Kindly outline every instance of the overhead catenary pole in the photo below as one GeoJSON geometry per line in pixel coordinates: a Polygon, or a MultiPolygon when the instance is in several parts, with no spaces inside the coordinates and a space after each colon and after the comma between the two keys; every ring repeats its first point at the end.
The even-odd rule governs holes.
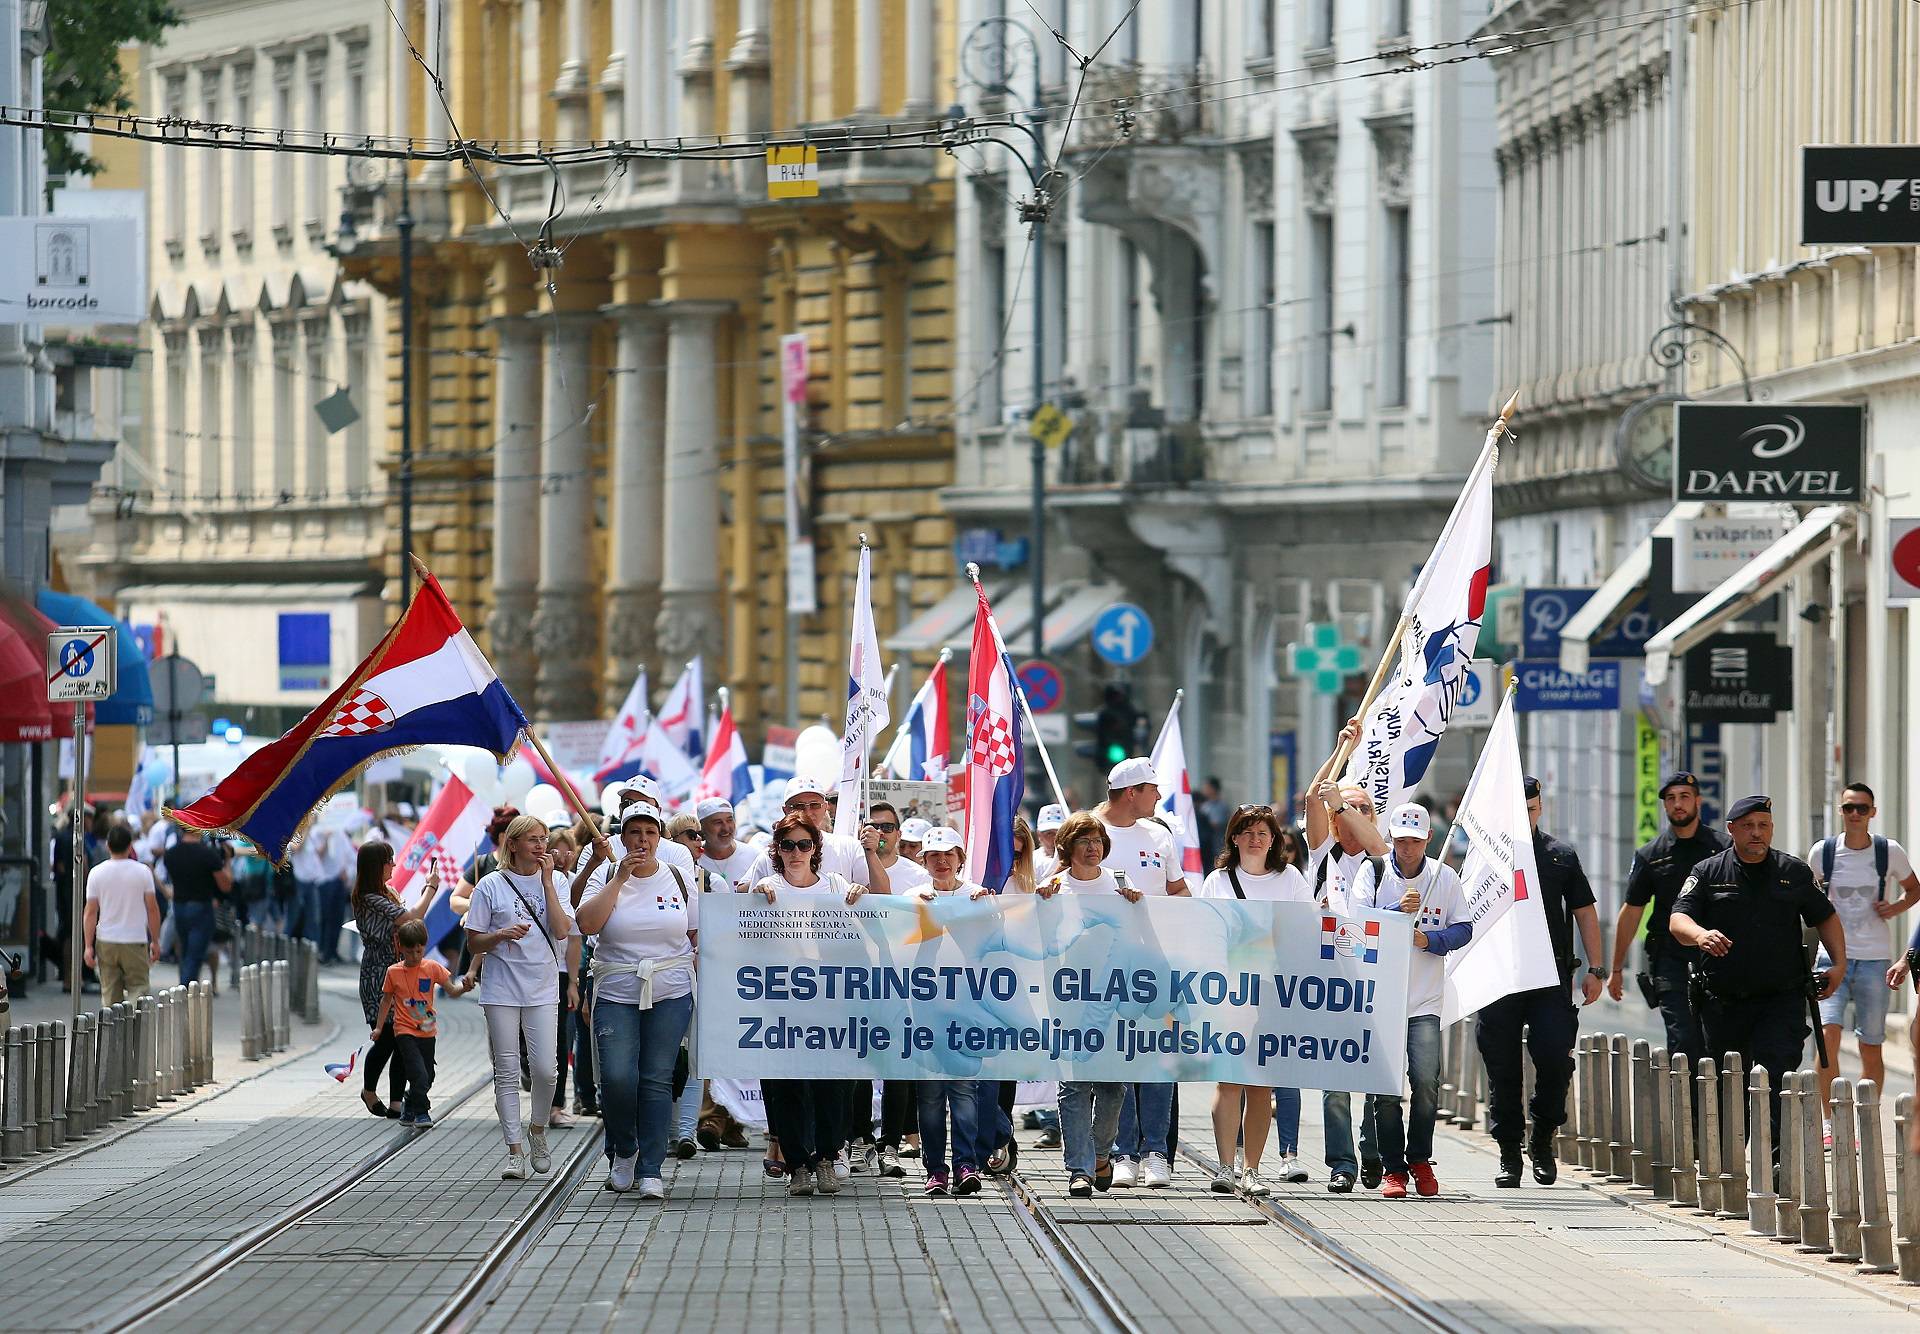
{"type": "MultiPolygon", "coordinates": [[[[399,244],[401,376],[401,432],[398,476],[400,516],[400,549],[410,557],[412,549],[413,451],[412,447],[413,359],[413,286],[412,235],[414,223],[410,210],[407,166],[403,163],[400,177],[401,195],[400,209],[395,221],[399,244]]],[[[402,559],[399,613],[403,616],[411,598],[411,561],[402,559]]]]}

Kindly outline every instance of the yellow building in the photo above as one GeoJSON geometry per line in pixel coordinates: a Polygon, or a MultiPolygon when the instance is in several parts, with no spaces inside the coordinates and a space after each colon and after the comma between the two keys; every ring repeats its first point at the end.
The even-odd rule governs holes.
{"type": "MultiPolygon", "coordinates": [[[[797,623],[797,718],[842,709],[848,609],[860,531],[876,548],[876,619],[883,638],[953,586],[952,535],[937,498],[951,478],[952,170],[941,154],[916,151],[823,158],[819,198],[769,202],[762,158],[600,161],[572,167],[415,164],[405,200],[415,222],[414,328],[390,339],[388,427],[400,429],[400,343],[413,345],[414,547],[447,588],[523,706],[547,719],[599,717],[617,703],[642,662],[663,685],[696,653],[705,655],[708,681],[729,681],[742,728],[785,719],[787,633],[778,350],[783,333],[805,332],[811,357],[802,436],[820,612],[797,623]],[[558,265],[536,270],[528,257],[546,237],[558,265]]],[[[492,0],[468,4],[412,0],[406,19],[423,61],[445,72],[445,105],[412,59],[393,131],[482,142],[684,139],[691,144],[785,128],[926,119],[947,76],[933,37],[951,26],[951,4],[838,0],[492,0]]],[[[395,296],[397,180],[364,191],[352,267],[395,296]]],[[[389,597],[397,594],[399,514],[388,508],[389,597]]]]}

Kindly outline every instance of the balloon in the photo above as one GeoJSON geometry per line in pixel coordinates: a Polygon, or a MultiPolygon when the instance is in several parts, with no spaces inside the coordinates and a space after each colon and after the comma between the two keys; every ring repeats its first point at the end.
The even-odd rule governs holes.
{"type": "Polygon", "coordinates": [[[542,783],[528,790],[524,801],[519,804],[523,812],[545,820],[567,812],[567,803],[560,791],[552,785],[542,783]]]}
{"type": "Polygon", "coordinates": [[[500,774],[495,804],[511,805],[525,811],[525,801],[537,781],[537,776],[525,757],[516,756],[500,774]]]}
{"type": "Polygon", "coordinates": [[[476,749],[459,757],[452,767],[463,783],[478,800],[490,806],[496,804],[500,780],[500,766],[491,754],[476,749]]]}
{"type": "Polygon", "coordinates": [[[817,724],[800,731],[795,743],[795,775],[827,779],[838,778],[841,766],[841,741],[829,727],[817,724]]]}
{"type": "Polygon", "coordinates": [[[608,783],[599,793],[599,805],[603,814],[610,820],[614,817],[617,812],[619,801],[619,783],[608,783]]]}

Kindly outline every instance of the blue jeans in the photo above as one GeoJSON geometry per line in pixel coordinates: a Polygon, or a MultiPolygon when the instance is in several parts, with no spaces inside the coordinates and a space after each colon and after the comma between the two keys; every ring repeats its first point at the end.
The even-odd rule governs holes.
{"type": "Polygon", "coordinates": [[[923,1080],[914,1082],[923,1165],[929,1176],[947,1171],[948,1122],[951,1117],[955,1167],[978,1169],[982,1163],[977,1157],[978,1080],[923,1080]]]}
{"type": "Polygon", "coordinates": [[[1386,1172],[1405,1174],[1410,1162],[1427,1163],[1432,1159],[1434,1127],[1437,1115],[1441,1065],[1441,1029],[1438,1015],[1420,1015],[1409,1018],[1407,1036],[1407,1062],[1412,1104],[1410,1125],[1403,1121],[1403,1099],[1398,1095],[1371,1095],[1368,1102],[1376,1124],[1380,1156],[1386,1172]]]}
{"type": "Polygon", "coordinates": [[[322,936],[320,921],[323,882],[296,879],[293,894],[287,906],[287,932],[291,937],[308,939],[319,946],[322,936]]]}
{"type": "Polygon", "coordinates": [[[1117,1083],[1073,1081],[1063,1081],[1059,1087],[1059,1116],[1062,1133],[1065,1164],[1070,1173],[1094,1174],[1100,1150],[1112,1144],[1118,1131],[1127,1086],[1117,1083]]]}
{"type": "Polygon", "coordinates": [[[174,911],[175,928],[180,956],[180,983],[184,986],[196,980],[212,943],[214,928],[214,911],[211,902],[195,902],[176,903],[174,911]]]}
{"type": "MultiPolygon", "coordinates": [[[[573,1042],[573,1068],[576,1102],[585,1108],[594,1109],[598,1106],[594,1068],[592,1026],[584,1020],[592,1005],[593,983],[590,968],[593,947],[589,941],[583,944],[580,973],[581,1007],[572,1030],[573,1042]]],[[[565,1053],[561,1053],[561,1061],[565,1060],[565,1053]]]]}
{"type": "Polygon", "coordinates": [[[705,1081],[694,1077],[689,1077],[682,1095],[675,1109],[674,1138],[692,1140],[695,1136],[698,1119],[706,1086],[705,1081]]]}
{"type": "MultiPolygon", "coordinates": [[[[1325,1160],[1330,1172],[1344,1172],[1351,1176],[1359,1176],[1359,1164],[1355,1159],[1351,1102],[1351,1095],[1346,1092],[1327,1091],[1323,1096],[1323,1127],[1325,1160]]],[[[1376,1144],[1374,1115],[1370,1097],[1364,1101],[1360,1146],[1361,1154],[1368,1164],[1379,1164],[1380,1157],[1376,1144]]]]}
{"type": "Polygon", "coordinates": [[[1297,1154],[1299,1147],[1299,1129],[1301,1108],[1302,1104],[1300,1090],[1296,1088],[1275,1086],[1273,1090],[1276,1151],[1282,1154],[1297,1154]]]}
{"type": "Polygon", "coordinates": [[[1119,1114],[1115,1157],[1138,1159],[1149,1153],[1167,1153],[1175,1085],[1150,1083],[1124,1084],[1124,1097],[1119,1114]]]}
{"type": "Polygon", "coordinates": [[[645,1012],[634,1005],[601,999],[594,1008],[593,1021],[601,1065],[597,1070],[609,1157],[637,1157],[636,1176],[659,1177],[667,1146],[672,1108],[671,1084],[677,1054],[690,1023],[693,1003],[691,995],[658,1001],[645,1012]]]}
{"type": "MultiPolygon", "coordinates": [[[[1822,1026],[1843,1026],[1849,1002],[1853,1005],[1854,1031],[1860,1043],[1866,1045],[1881,1045],[1885,1043],[1887,1014],[1893,991],[1884,983],[1889,959],[1849,959],[1841,983],[1832,996],[1819,1003],[1822,1026]]],[[[1823,949],[1816,965],[1822,969],[1831,967],[1831,961],[1823,949]]]]}

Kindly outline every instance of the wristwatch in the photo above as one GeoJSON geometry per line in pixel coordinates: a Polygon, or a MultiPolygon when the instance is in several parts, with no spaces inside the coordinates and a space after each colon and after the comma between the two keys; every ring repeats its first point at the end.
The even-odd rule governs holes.
{"type": "Polygon", "coordinates": [[[1597,967],[1591,966],[1586,970],[1588,974],[1605,981],[1608,977],[1607,971],[1597,967]]]}
{"type": "Polygon", "coordinates": [[[1343,802],[1341,805],[1329,808],[1329,815],[1335,817],[1346,812],[1352,808],[1347,804],[1343,802]]]}

